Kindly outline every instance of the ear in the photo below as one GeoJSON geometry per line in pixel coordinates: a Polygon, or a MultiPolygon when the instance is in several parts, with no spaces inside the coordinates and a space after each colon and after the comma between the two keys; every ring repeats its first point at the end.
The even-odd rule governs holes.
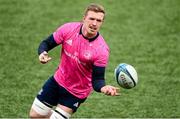
{"type": "Polygon", "coordinates": [[[85,18],[85,14],[82,19],[82,22],[84,22],[85,18]]]}
{"type": "Polygon", "coordinates": [[[83,18],[83,22],[85,20],[86,16],[84,14],[83,18]]]}

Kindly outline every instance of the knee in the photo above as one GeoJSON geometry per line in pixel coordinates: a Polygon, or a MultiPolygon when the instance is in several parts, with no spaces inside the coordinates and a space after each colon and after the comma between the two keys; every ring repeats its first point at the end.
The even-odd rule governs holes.
{"type": "Polygon", "coordinates": [[[36,114],[32,108],[29,113],[29,117],[30,119],[37,118],[36,114]]]}
{"type": "Polygon", "coordinates": [[[54,112],[53,110],[52,116],[51,114],[50,119],[69,119],[71,115],[72,114],[70,114],[66,112],[60,108],[56,108],[54,112]]]}
{"type": "Polygon", "coordinates": [[[46,115],[41,115],[32,109],[31,109],[29,113],[29,118],[32,119],[43,118],[47,118],[52,114],[50,113],[46,115]]]}
{"type": "Polygon", "coordinates": [[[36,112],[31,108],[30,112],[29,113],[29,117],[30,119],[37,118],[38,118],[38,116],[36,112]]]}
{"type": "Polygon", "coordinates": [[[29,117],[33,119],[34,118],[46,118],[50,116],[51,114],[51,108],[48,107],[37,99],[35,99],[32,105],[31,109],[29,113],[29,117]]]}

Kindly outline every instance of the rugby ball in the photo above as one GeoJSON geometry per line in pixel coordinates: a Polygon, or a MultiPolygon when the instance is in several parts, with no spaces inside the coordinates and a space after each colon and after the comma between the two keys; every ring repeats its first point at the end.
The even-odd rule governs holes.
{"type": "Polygon", "coordinates": [[[138,82],[138,78],[137,73],[135,69],[132,65],[124,63],[122,63],[118,65],[115,69],[114,73],[115,79],[119,85],[120,86],[126,89],[130,89],[136,86],[138,82]]]}

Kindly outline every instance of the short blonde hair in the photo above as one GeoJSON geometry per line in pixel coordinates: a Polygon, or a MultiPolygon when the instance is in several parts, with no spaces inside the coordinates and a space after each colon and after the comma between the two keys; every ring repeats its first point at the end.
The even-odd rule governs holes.
{"type": "Polygon", "coordinates": [[[105,16],[105,10],[103,6],[98,4],[92,3],[86,8],[84,15],[86,16],[88,12],[89,11],[100,12],[104,14],[105,16]]]}

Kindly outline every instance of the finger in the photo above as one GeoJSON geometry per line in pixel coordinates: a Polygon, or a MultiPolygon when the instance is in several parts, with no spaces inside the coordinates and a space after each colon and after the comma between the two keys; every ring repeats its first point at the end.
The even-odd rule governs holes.
{"type": "Polygon", "coordinates": [[[120,96],[121,94],[116,90],[115,89],[114,96],[120,96]]]}
{"type": "Polygon", "coordinates": [[[108,91],[110,96],[115,96],[116,94],[116,90],[112,89],[114,88],[109,88],[108,91]]]}
{"type": "Polygon", "coordinates": [[[116,93],[115,96],[120,96],[121,94],[120,93],[116,93]]]}
{"type": "Polygon", "coordinates": [[[120,94],[117,90],[113,88],[114,89],[108,90],[110,91],[110,95],[113,96],[119,96],[120,94]]]}
{"type": "Polygon", "coordinates": [[[53,58],[50,57],[48,57],[47,60],[49,61],[53,58]]]}
{"type": "Polygon", "coordinates": [[[39,60],[41,61],[45,61],[45,60],[47,56],[43,55],[45,54],[40,54],[42,55],[39,55],[39,60]]]}
{"type": "Polygon", "coordinates": [[[43,57],[39,57],[40,62],[45,62],[45,58],[43,57]]]}
{"type": "Polygon", "coordinates": [[[50,57],[46,57],[42,56],[43,57],[39,57],[40,62],[44,64],[48,62],[48,61],[52,59],[50,57]]]}
{"type": "Polygon", "coordinates": [[[49,62],[52,58],[50,57],[45,57],[44,60],[45,62],[49,62]]]}
{"type": "Polygon", "coordinates": [[[116,90],[120,90],[120,88],[116,87],[115,88],[116,90]]]}
{"type": "Polygon", "coordinates": [[[114,90],[119,91],[120,89],[121,88],[115,87],[114,90]]]}
{"type": "Polygon", "coordinates": [[[48,62],[44,59],[40,59],[39,61],[43,64],[47,63],[48,62]]]}
{"type": "Polygon", "coordinates": [[[120,92],[120,88],[116,88],[114,89],[116,92],[120,92]]]}
{"type": "Polygon", "coordinates": [[[116,93],[119,92],[119,88],[117,88],[113,87],[111,90],[116,93]]]}
{"type": "Polygon", "coordinates": [[[116,92],[114,91],[112,91],[111,94],[111,96],[115,96],[116,92]]]}
{"type": "Polygon", "coordinates": [[[112,92],[109,90],[107,90],[105,94],[108,95],[112,95],[112,92]]]}

